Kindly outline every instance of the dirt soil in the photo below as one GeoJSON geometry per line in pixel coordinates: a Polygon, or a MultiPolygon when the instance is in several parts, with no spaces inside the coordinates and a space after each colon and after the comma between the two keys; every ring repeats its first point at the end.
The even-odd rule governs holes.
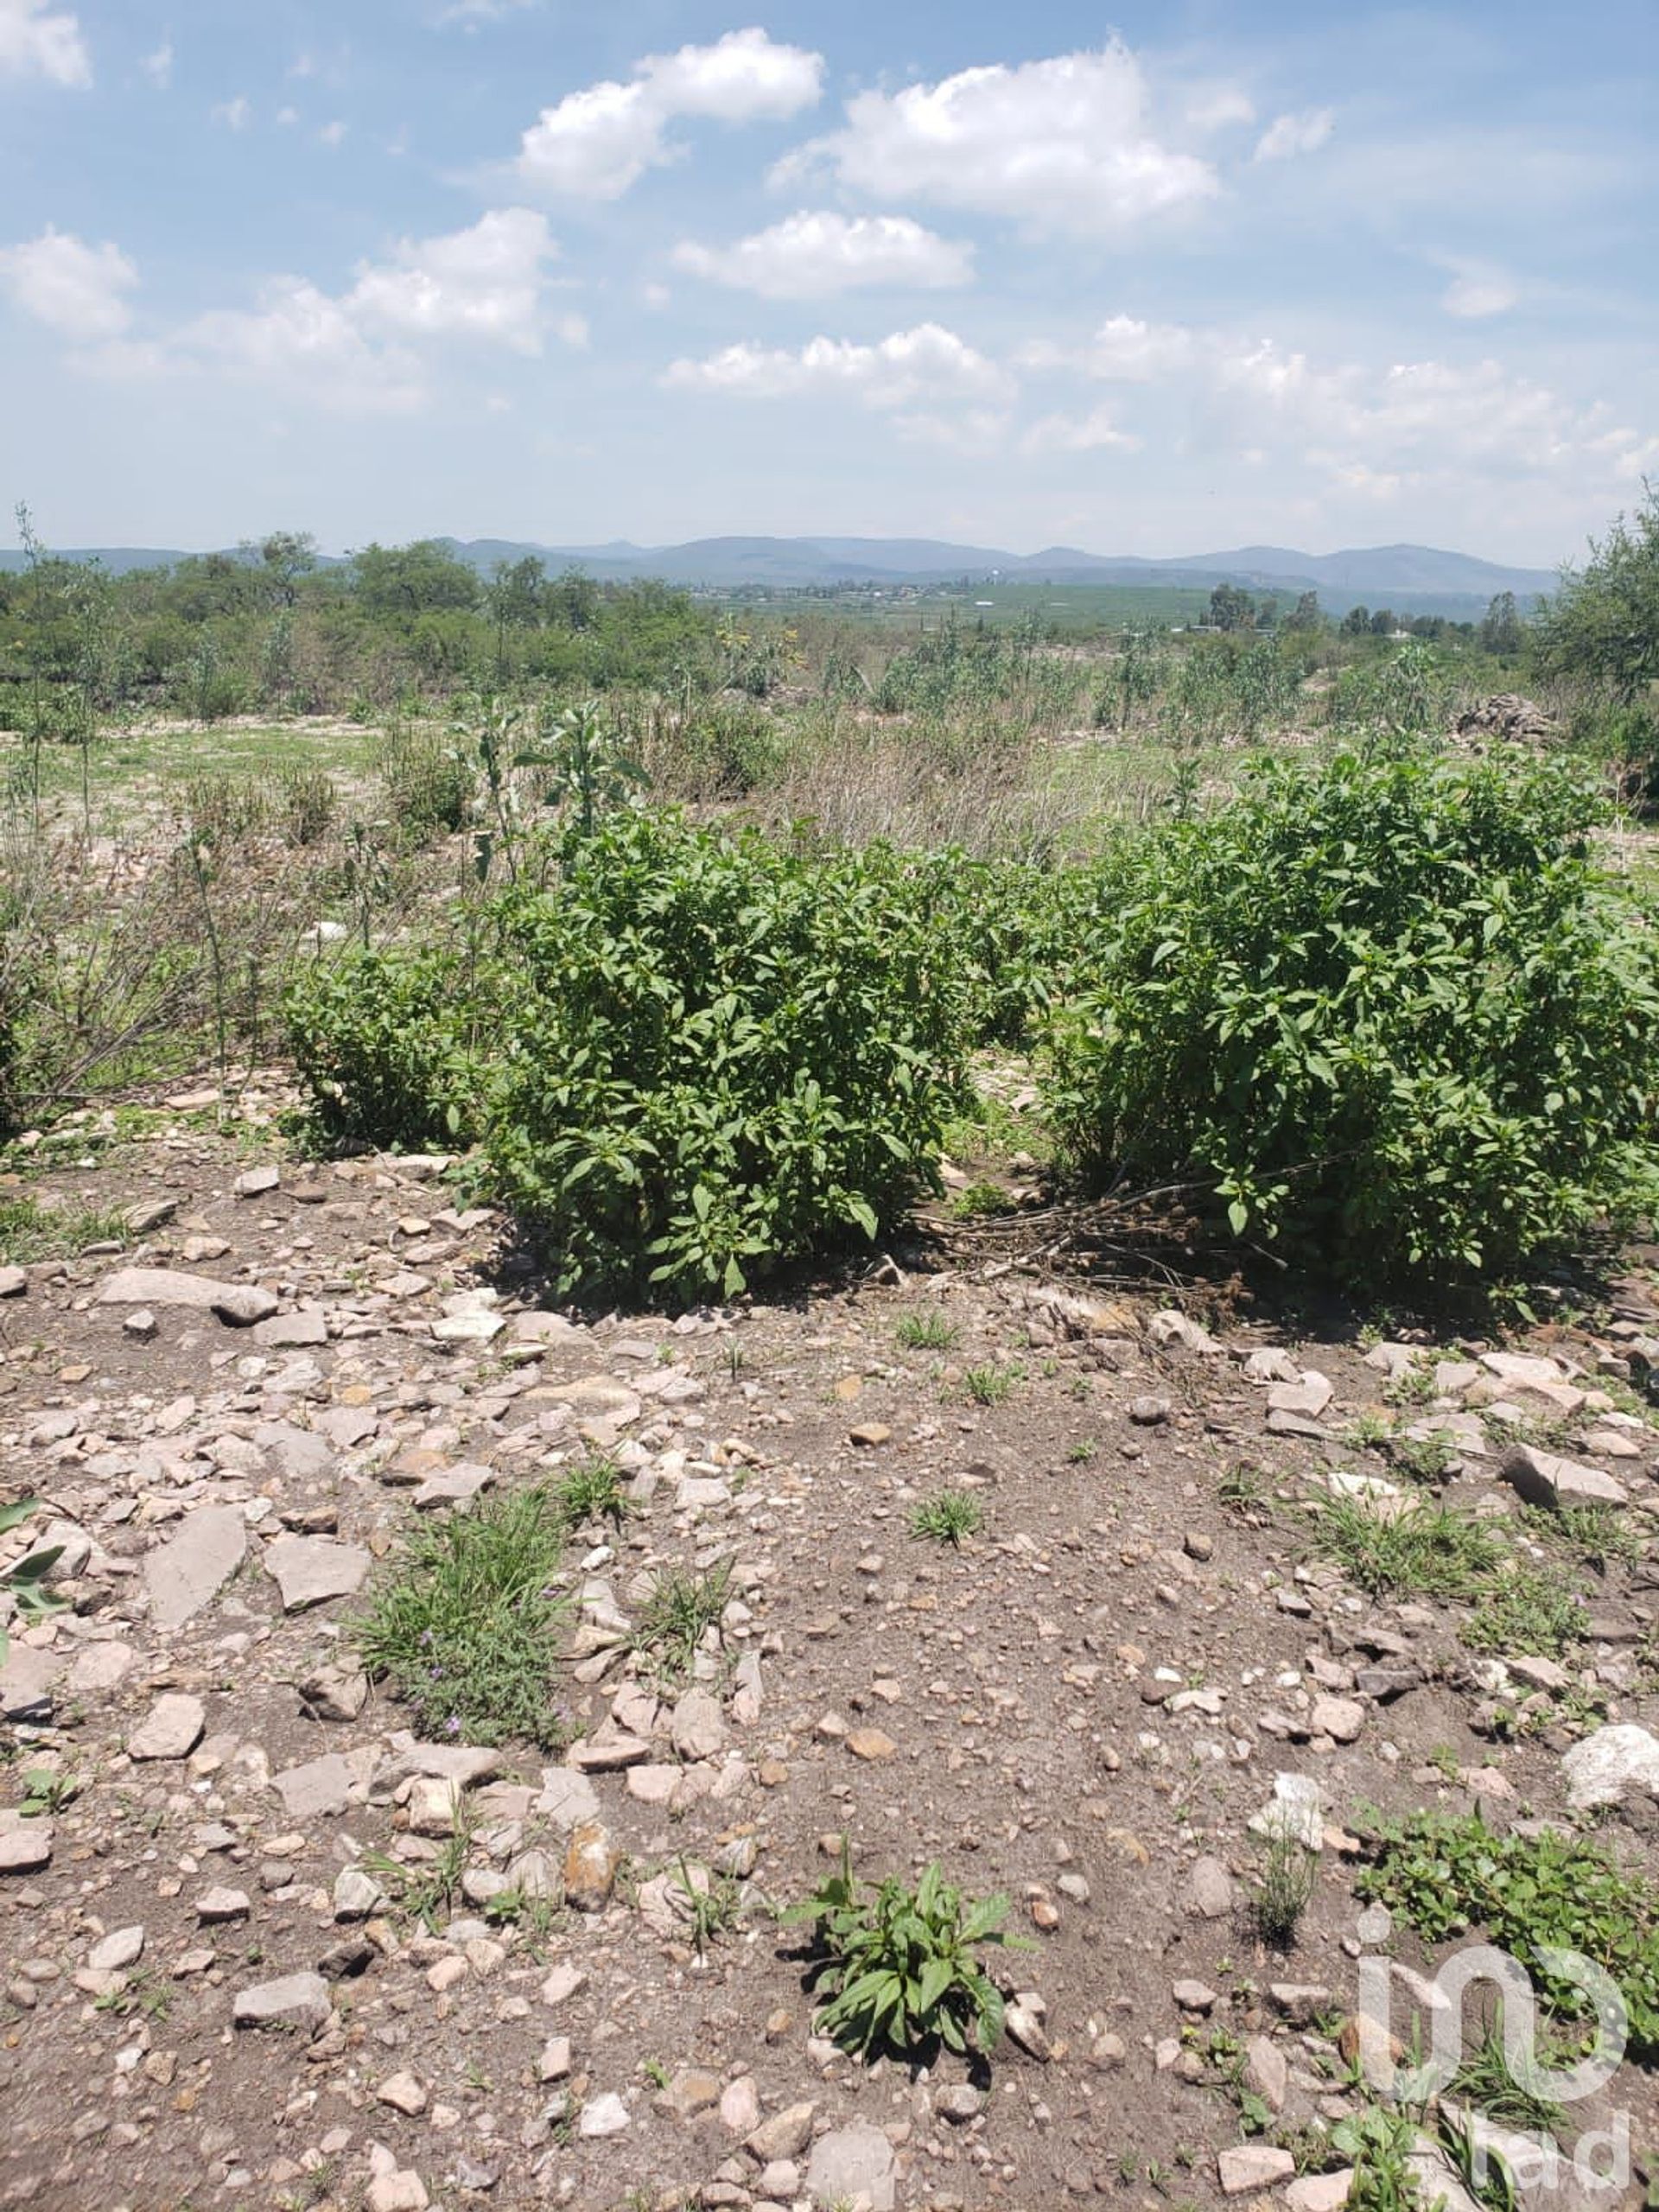
{"type": "MultiPolygon", "coordinates": [[[[126,1141],[27,1176],[36,1198],[150,1209],[153,1224],[123,1249],[28,1266],[0,1305],[0,1494],[42,1501],[0,1555],[63,1541],[55,1587],[73,1608],[12,1632],[0,1783],[0,2203],[43,2212],[442,2206],[1009,2208],[1204,2206],[1315,2185],[1217,2161],[1242,2140],[1230,2046],[1287,2140],[1357,2108],[1337,2039],[1356,2002],[1357,1839],[1370,1808],[1483,1809],[1494,1826],[1564,1815],[1563,1751],[1607,1721],[1659,1726],[1652,1655],[1659,1436],[1626,1387],[1658,1316],[1644,1275],[1597,1319],[1512,1345],[1287,1341],[1258,1317],[1208,1332],[1158,1300],[928,1264],[914,1253],[857,1284],[691,1317],[549,1318],[500,1261],[499,1219],[457,1203],[428,1162],[290,1157],[268,1122],[216,1130],[196,1103],[126,1141]],[[358,1675],[348,1627],[415,1510],[462,1510],[478,1484],[520,1485],[601,1450],[627,1471],[634,1510],[572,1545],[565,1756],[419,1743],[396,1696],[358,1675]],[[1366,1600],[1312,1546],[1309,1502],[1341,1471],[1409,1486],[1373,1441],[1395,1424],[1459,1421],[1448,1497],[1512,1516],[1493,1386],[1512,1416],[1548,1415],[1554,1447],[1614,1477],[1647,1556],[1606,1563],[1591,1593],[1592,1633],[1555,1676],[1472,1656],[1460,1605],[1366,1600]],[[802,1935],[772,1917],[830,1872],[843,1833],[861,1874],[914,1876],[931,1859],[972,1895],[1005,1891],[1023,1948],[996,1963],[1015,2005],[989,2064],[863,2065],[816,2037],[802,1935]],[[658,1684],[625,1643],[658,1570],[732,1560],[737,1594],[700,1655],[694,1693],[658,1684]],[[1293,1950],[1265,1949],[1249,1911],[1265,1845],[1251,1827],[1287,1773],[1317,1785],[1318,1878],[1293,1950]],[[954,1550],[912,1533],[914,1506],[948,1484],[975,1495],[985,1526],[954,1550]],[[270,1294],[249,1326],[172,1300],[177,1271],[270,1294]],[[712,1884],[737,1911],[697,1955],[680,1883],[712,1884]],[[905,1350],[902,1317],[938,1313],[956,1332],[946,1348],[905,1350]],[[1528,1382],[1481,1364],[1505,1349],[1544,1360],[1528,1382]],[[455,1882],[422,1924],[409,1879],[455,1882]]],[[[1610,1845],[1652,1866],[1651,1786],[1595,1816],[1610,1845]]],[[[1653,2079],[1627,2064],[1603,2099],[1654,2140],[1653,2079]]],[[[1395,1930],[1401,1962],[1429,1963],[1409,1930],[1395,1930]]]]}

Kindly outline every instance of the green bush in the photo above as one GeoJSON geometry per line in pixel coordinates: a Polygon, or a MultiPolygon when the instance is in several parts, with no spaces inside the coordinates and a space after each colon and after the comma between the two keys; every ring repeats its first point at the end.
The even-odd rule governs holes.
{"type": "Polygon", "coordinates": [[[963,988],[920,877],[899,856],[880,848],[857,856],[787,853],[755,833],[694,828],[671,812],[618,811],[590,838],[568,841],[564,880],[555,892],[507,893],[499,912],[515,984],[513,1017],[488,1147],[503,1197],[545,1246],[560,1288],[594,1295],[652,1284],[672,1300],[734,1292],[775,1263],[849,1236],[871,1237],[936,1181],[943,1124],[963,1095],[963,988]]]}
{"type": "Polygon", "coordinates": [[[1262,766],[1236,800],[1205,820],[1170,826],[1148,840],[1123,880],[1121,906],[1103,928],[1097,974],[1056,1039],[1052,1089],[1055,1121],[1073,1161],[1098,1182],[1190,1180],[1212,1189],[1238,1235],[1286,1235],[1351,1281],[1512,1268],[1596,1217],[1653,1203],[1659,958],[1649,918],[1597,867],[1588,840],[1598,804],[1567,765],[1497,754],[1478,764],[1419,754],[1262,766]]]}
{"type": "Polygon", "coordinates": [[[318,1126],[329,1135],[391,1147],[472,1142],[482,1131],[489,1045],[499,1021],[500,981],[493,969],[467,962],[458,948],[428,947],[351,952],[336,960],[320,959],[296,973],[284,998],[283,1015],[289,1042],[318,1126]]]}

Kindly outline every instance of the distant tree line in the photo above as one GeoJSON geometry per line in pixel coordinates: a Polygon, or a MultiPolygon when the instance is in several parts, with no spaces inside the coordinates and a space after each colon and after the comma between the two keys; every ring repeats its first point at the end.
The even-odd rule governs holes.
{"type": "Polygon", "coordinates": [[[499,563],[486,575],[435,541],[365,546],[342,563],[321,563],[309,534],[276,531],[230,552],[187,557],[169,566],[110,575],[95,563],[67,561],[42,549],[22,511],[25,564],[0,576],[0,724],[17,728],[48,699],[67,715],[149,707],[213,720],[243,711],[378,713],[405,699],[530,683],[584,690],[693,683],[715,659],[714,610],[655,581],[606,585],[575,570],[553,575],[535,555],[499,563]]]}

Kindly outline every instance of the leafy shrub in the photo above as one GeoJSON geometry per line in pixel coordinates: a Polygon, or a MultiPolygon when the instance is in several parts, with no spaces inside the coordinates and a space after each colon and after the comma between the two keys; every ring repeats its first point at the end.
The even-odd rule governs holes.
{"type": "Polygon", "coordinates": [[[457,749],[433,733],[394,724],[380,739],[376,766],[388,813],[405,842],[417,847],[465,827],[471,817],[474,796],[473,769],[457,749]]]}
{"type": "Polygon", "coordinates": [[[1597,802],[1564,765],[1496,755],[1477,764],[1421,754],[1262,766],[1237,799],[1205,820],[1166,826],[1124,871],[1121,906],[1103,925],[1094,984],[1059,1033],[1053,1065],[1053,1113],[1072,1160],[1097,1181],[1189,1179],[1211,1185],[1237,1234],[1291,1235],[1350,1279],[1512,1268],[1601,1214],[1651,1203],[1655,1183],[1656,1043],[1659,1043],[1659,954],[1648,918],[1595,864],[1587,839],[1597,802]]]}
{"type": "Polygon", "coordinates": [[[315,1120],[330,1135],[387,1146],[470,1143],[481,1130],[487,1072],[486,1046],[499,1019],[499,978],[493,969],[474,966],[454,947],[353,951],[337,960],[319,961],[296,972],[284,998],[283,1018],[299,1072],[310,1092],[315,1120]]]}
{"type": "Polygon", "coordinates": [[[975,1955],[979,1945],[1009,1945],[1014,1940],[999,1932],[1009,1906],[1002,1895],[975,1902],[944,1882],[938,1863],[928,1866],[913,1892],[892,1876],[868,1891],[854,1875],[844,1837],[841,1864],[810,1897],[784,1914],[785,1922],[810,1922],[823,1957],[817,1975],[818,1989],[830,1998],[817,2016],[817,2028],[861,2058],[887,2048],[905,2057],[942,2043],[952,2052],[988,2054],[1001,2034],[1004,2013],[1003,1999],[975,1955]]]}
{"type": "Polygon", "coordinates": [[[545,1247],[560,1289],[590,1294],[653,1284],[674,1300],[741,1290],[750,1274],[849,1235],[872,1237],[923,1189],[936,1189],[942,1125],[962,1093],[962,988],[917,878],[900,857],[879,849],[857,856],[788,854],[756,834],[694,828],[674,814],[625,810],[565,847],[565,878],[555,892],[506,893],[499,910],[505,956],[514,973],[513,1021],[488,1147],[502,1196],[545,1247]]]}

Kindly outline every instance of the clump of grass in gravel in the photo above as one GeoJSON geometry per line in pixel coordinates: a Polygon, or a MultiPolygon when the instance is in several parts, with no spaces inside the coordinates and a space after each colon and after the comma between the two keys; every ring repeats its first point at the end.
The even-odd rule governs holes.
{"type": "Polygon", "coordinates": [[[555,1487],[554,1495],[568,1526],[573,1529],[594,1522],[607,1522],[620,1529],[630,1510],[621,1471],[611,1459],[595,1459],[568,1470],[555,1487]]]}
{"type": "Polygon", "coordinates": [[[954,1547],[959,1545],[964,1537],[978,1534],[983,1524],[983,1511],[978,1501],[969,1493],[955,1489],[947,1489],[918,1505],[912,1515],[911,1526],[913,1535],[954,1547]]]}
{"type": "Polygon", "coordinates": [[[957,1339],[957,1330],[944,1313],[934,1308],[924,1308],[902,1314],[895,1327],[896,1340],[903,1348],[915,1350],[946,1351],[953,1347],[957,1339]]]}
{"type": "Polygon", "coordinates": [[[707,1630],[717,1624],[732,1596],[733,1562],[728,1557],[700,1572],[674,1568],[659,1574],[632,1632],[632,1645],[661,1681],[672,1685],[688,1681],[692,1674],[697,1651],[707,1630]]]}
{"type": "Polygon", "coordinates": [[[1460,1639],[1470,1649],[1502,1655],[1557,1657],[1587,1635],[1587,1618],[1580,1593],[1560,1571],[1550,1568],[1519,1567],[1498,1578],[1482,1593],[1479,1609],[1460,1627],[1460,1639]]]}
{"type": "Polygon", "coordinates": [[[470,1510],[416,1524],[382,1568],[365,1613],[353,1625],[353,1640],[369,1674],[389,1680],[424,1737],[489,1745],[519,1739],[549,1751],[561,1749],[569,1732],[556,1703],[554,1676],[568,1606],[551,1586],[562,1558],[566,1524],[560,1501],[545,1489],[537,1488],[480,1498],[470,1510]]]}
{"type": "Polygon", "coordinates": [[[970,1399],[981,1407],[990,1408],[1004,1402],[1010,1395],[1016,1382],[1024,1380],[1024,1370],[1018,1367],[991,1364],[967,1370],[963,1379],[970,1399]]]}
{"type": "MultiPolygon", "coordinates": [[[[1503,2008],[1501,2002],[1476,2048],[1466,2055],[1445,2094],[1472,2107],[1502,2126],[1554,2133],[1561,2126],[1565,2114],[1562,2107],[1516,2078],[1510,2068],[1503,2039],[1503,2008]]],[[[1562,2062],[1547,2052],[1537,2055],[1538,2064],[1551,2067],[1562,2062]]]]}
{"type": "Polygon", "coordinates": [[[1250,1917],[1263,1944],[1279,1950],[1289,1950],[1296,1940],[1302,1916],[1313,1895],[1318,1864],[1287,1818],[1276,1824],[1268,1834],[1261,1879],[1251,1901],[1250,1917]]]}
{"type": "Polygon", "coordinates": [[[1398,1594],[1469,1599],[1479,1594],[1504,1557],[1497,1540],[1475,1520],[1450,1510],[1425,1508],[1385,1516],[1373,1504],[1350,1498],[1338,1498],[1321,1507],[1316,1524],[1316,1538],[1358,1588],[1373,1596],[1398,1594]]]}
{"type": "Polygon", "coordinates": [[[121,1211],[82,1207],[45,1207],[26,1195],[0,1199],[0,1264],[27,1265],[46,1260],[74,1257],[93,1244],[130,1243],[131,1232],[121,1211]]]}

